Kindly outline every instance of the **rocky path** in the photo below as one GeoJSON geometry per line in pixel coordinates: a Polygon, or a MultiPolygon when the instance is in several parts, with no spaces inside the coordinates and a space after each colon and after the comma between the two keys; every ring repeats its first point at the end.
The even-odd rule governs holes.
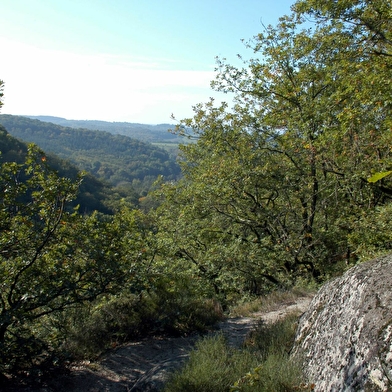
{"type": "MultiPolygon", "coordinates": [[[[195,335],[181,338],[151,338],[127,344],[112,351],[98,362],[94,363],[85,363],[73,368],[70,375],[60,377],[49,385],[33,392],[136,392],[157,391],[161,390],[170,372],[183,365],[199,336],[195,335]]],[[[240,347],[248,335],[260,319],[266,322],[273,322],[288,313],[296,311],[300,313],[305,312],[311,301],[311,297],[301,297],[289,304],[283,306],[278,310],[265,313],[254,313],[251,317],[229,318],[220,323],[217,330],[226,335],[229,345],[240,347]]]]}

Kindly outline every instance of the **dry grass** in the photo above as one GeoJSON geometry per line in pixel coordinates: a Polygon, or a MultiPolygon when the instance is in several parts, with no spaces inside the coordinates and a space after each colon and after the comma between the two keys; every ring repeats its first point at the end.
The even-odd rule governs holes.
{"type": "Polygon", "coordinates": [[[265,296],[260,297],[253,300],[245,302],[238,304],[230,310],[230,317],[245,317],[249,316],[253,313],[260,312],[270,312],[278,309],[283,306],[289,305],[296,302],[299,298],[306,297],[310,297],[314,296],[314,291],[309,289],[301,288],[295,288],[289,291],[275,291],[265,296]]]}

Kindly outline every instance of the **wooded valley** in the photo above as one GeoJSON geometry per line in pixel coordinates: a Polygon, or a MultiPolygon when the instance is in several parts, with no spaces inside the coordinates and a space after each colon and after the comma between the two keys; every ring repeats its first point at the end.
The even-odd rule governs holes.
{"type": "Polygon", "coordinates": [[[388,0],[360,1],[297,0],[291,16],[283,16],[276,26],[263,26],[263,32],[246,42],[250,56],[239,69],[218,58],[214,90],[233,93],[234,102],[217,103],[213,100],[195,105],[193,118],[182,120],[174,132],[183,139],[177,158],[152,144],[109,132],[70,128],[19,116],[1,115],[0,219],[0,373],[8,377],[94,355],[119,342],[150,333],[186,334],[193,330],[203,330],[219,318],[215,303],[226,311],[236,303],[274,291],[302,287],[316,287],[354,265],[391,250],[392,174],[392,22],[391,7],[388,0]],[[39,145],[26,145],[14,138],[39,145]],[[191,131],[192,143],[185,137],[191,131]]]}
{"type": "MultiPolygon", "coordinates": [[[[136,193],[140,197],[146,195],[159,174],[167,181],[174,180],[180,177],[180,168],[176,161],[176,156],[170,154],[165,150],[146,142],[118,134],[112,134],[108,132],[76,128],[65,127],[20,116],[0,115],[0,122],[13,136],[27,142],[31,142],[36,144],[48,153],[56,154],[60,158],[64,159],[77,166],[81,170],[85,170],[94,176],[119,189],[126,188],[128,192],[136,193]]],[[[159,132],[162,134],[169,133],[168,128],[165,133],[159,132]]],[[[162,141],[163,137],[155,140],[162,141]]]]}

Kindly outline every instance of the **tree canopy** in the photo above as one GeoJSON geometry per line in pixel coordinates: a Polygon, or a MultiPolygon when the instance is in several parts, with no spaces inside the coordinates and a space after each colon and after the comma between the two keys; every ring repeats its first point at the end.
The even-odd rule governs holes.
{"type": "Polygon", "coordinates": [[[182,147],[184,179],[176,185],[163,187],[165,219],[168,223],[178,216],[177,225],[164,229],[178,256],[187,259],[202,271],[208,271],[213,284],[222,283],[222,276],[233,273],[257,291],[271,283],[282,284],[309,276],[321,281],[361,258],[361,254],[352,241],[356,229],[368,215],[374,214],[389,203],[391,193],[387,185],[387,178],[376,184],[366,181],[373,173],[391,169],[391,163],[391,30],[390,5],[385,1],[368,2],[364,1],[324,2],[303,0],[294,4],[292,15],[282,17],[276,26],[265,26],[264,31],[245,44],[254,55],[240,68],[228,64],[225,59],[217,59],[217,75],[211,86],[216,90],[234,94],[234,105],[209,103],[196,105],[194,118],[183,120],[177,132],[189,127],[198,135],[197,143],[182,147]]]}

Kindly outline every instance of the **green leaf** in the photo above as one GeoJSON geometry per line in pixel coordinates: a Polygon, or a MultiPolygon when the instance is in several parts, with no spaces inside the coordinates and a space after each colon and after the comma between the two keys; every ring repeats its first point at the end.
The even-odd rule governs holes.
{"type": "Polygon", "coordinates": [[[392,171],[388,171],[384,172],[378,172],[376,173],[367,180],[369,183],[374,183],[392,174],[392,171]]]}

